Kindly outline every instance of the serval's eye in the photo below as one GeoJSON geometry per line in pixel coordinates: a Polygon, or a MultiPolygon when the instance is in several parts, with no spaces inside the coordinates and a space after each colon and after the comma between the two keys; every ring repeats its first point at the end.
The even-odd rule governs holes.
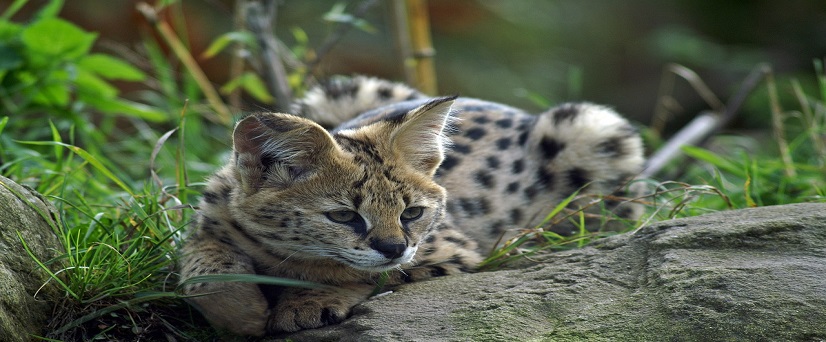
{"type": "Polygon", "coordinates": [[[421,217],[424,211],[424,207],[412,207],[405,209],[402,213],[400,217],[402,221],[410,221],[415,220],[421,217]]]}
{"type": "Polygon", "coordinates": [[[326,212],[326,217],[332,221],[339,223],[348,223],[353,221],[359,216],[356,212],[348,210],[342,210],[338,211],[326,212]]]}

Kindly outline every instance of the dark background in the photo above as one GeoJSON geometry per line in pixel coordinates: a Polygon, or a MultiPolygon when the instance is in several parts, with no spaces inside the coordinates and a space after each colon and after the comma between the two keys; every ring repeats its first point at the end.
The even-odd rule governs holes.
{"type": "MultiPolygon", "coordinates": [[[[808,0],[640,0],[618,1],[570,0],[498,1],[494,0],[437,0],[428,2],[440,93],[482,98],[518,106],[536,112],[542,108],[526,94],[535,94],[552,104],[572,100],[587,100],[611,105],[640,122],[647,123],[653,113],[664,68],[669,63],[679,63],[697,72],[724,101],[734,92],[751,68],[762,62],[769,63],[778,76],[781,92],[787,93],[781,80],[795,76],[808,88],[814,87],[813,59],[826,57],[826,1],[808,0]]],[[[354,29],[324,58],[321,71],[325,74],[366,74],[401,80],[403,75],[392,32],[389,2],[379,1],[365,17],[377,30],[373,34],[354,29]]],[[[114,45],[138,50],[141,39],[152,33],[145,21],[135,10],[136,1],[67,0],[61,15],[88,30],[100,33],[97,49],[111,52],[114,45]]],[[[232,30],[233,0],[188,0],[182,2],[189,41],[194,55],[199,55],[218,35],[232,30]]],[[[321,18],[336,2],[285,0],[279,8],[277,36],[290,46],[295,44],[290,28],[299,27],[308,33],[310,47],[318,47],[334,26],[321,18]]],[[[678,81],[674,93],[684,113],[689,116],[708,107],[684,82],[678,81]]],[[[759,88],[735,124],[751,126],[767,117],[767,108],[759,98],[766,92],[759,88]]],[[[198,60],[216,85],[226,82],[228,75],[228,53],[215,58],[198,60]]],[[[247,99],[246,110],[259,109],[261,105],[247,99]]],[[[35,10],[42,1],[30,1],[25,9],[35,10]]],[[[347,5],[351,12],[358,2],[347,5]]],[[[15,17],[29,15],[24,10],[15,17]]]]}

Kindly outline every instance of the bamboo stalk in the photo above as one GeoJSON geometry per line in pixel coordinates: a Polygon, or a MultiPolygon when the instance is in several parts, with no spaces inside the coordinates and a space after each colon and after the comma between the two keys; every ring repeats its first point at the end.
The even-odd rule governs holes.
{"type": "Polygon", "coordinates": [[[428,12],[426,0],[407,0],[406,4],[408,27],[412,49],[412,54],[410,57],[414,60],[416,78],[413,84],[419,89],[427,94],[434,95],[437,93],[437,86],[434,60],[435,50],[432,46],[428,12]]]}
{"type": "Polygon", "coordinates": [[[410,39],[409,28],[406,5],[406,0],[393,0],[391,5],[393,28],[394,30],[396,50],[401,61],[402,68],[404,75],[404,79],[407,84],[416,84],[416,74],[415,59],[412,58],[412,48],[410,39]]]}
{"type": "Polygon", "coordinates": [[[157,31],[190,73],[205,96],[208,102],[217,113],[220,119],[222,124],[230,125],[232,121],[231,113],[221,99],[217,91],[213,86],[203,71],[184,45],[171,28],[167,22],[159,20],[156,10],[146,3],[141,2],[136,5],[137,9],[157,31]]]}

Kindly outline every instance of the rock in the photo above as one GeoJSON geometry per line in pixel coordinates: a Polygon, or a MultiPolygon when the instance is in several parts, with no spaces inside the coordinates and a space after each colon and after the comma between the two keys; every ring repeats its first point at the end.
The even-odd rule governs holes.
{"type": "Polygon", "coordinates": [[[352,317],[341,324],[282,336],[295,341],[681,341],[822,341],[826,339],[826,204],[796,204],[717,213],[699,217],[660,222],[631,233],[602,240],[587,248],[541,256],[539,262],[523,268],[439,278],[429,281],[406,285],[387,295],[372,299],[356,308],[352,317]]]}
{"type": "Polygon", "coordinates": [[[39,194],[0,175],[0,341],[27,341],[33,339],[32,334],[42,336],[42,330],[52,309],[47,300],[57,293],[53,282],[41,287],[47,281],[48,276],[27,253],[21,242],[20,237],[25,241],[32,253],[44,262],[61,255],[61,245],[50,224],[59,226],[55,208],[39,194]]]}

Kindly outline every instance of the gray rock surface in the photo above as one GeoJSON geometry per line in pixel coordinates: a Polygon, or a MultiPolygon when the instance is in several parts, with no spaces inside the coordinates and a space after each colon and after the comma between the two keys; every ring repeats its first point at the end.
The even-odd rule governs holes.
{"type": "Polygon", "coordinates": [[[439,278],[401,287],[391,294],[373,299],[357,307],[353,317],[339,325],[300,332],[285,337],[295,341],[826,341],[826,204],[798,204],[726,212],[653,224],[636,232],[601,240],[592,247],[542,256],[540,262],[523,268],[439,278]]]}
{"type": "Polygon", "coordinates": [[[48,299],[55,294],[56,288],[51,284],[41,288],[47,279],[46,275],[26,252],[20,239],[21,236],[35,256],[44,262],[60,254],[61,246],[48,221],[57,222],[55,208],[40,195],[0,175],[0,341],[25,341],[34,340],[30,334],[42,334],[42,329],[51,310],[48,299]]]}

